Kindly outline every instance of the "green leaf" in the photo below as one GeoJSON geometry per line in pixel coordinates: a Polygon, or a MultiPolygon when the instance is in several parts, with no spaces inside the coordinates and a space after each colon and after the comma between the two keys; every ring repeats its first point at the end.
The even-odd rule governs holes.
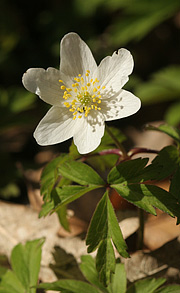
{"type": "Polygon", "coordinates": [[[165,283],[166,279],[162,279],[162,278],[157,279],[153,278],[154,279],[149,279],[141,280],[136,282],[128,288],[127,293],[135,293],[133,292],[140,293],[152,293],[156,292],[155,290],[163,284],[165,283]]]}
{"type": "Polygon", "coordinates": [[[179,116],[180,110],[180,102],[176,102],[178,103],[174,103],[170,106],[168,108],[165,114],[165,121],[169,124],[173,126],[178,126],[180,122],[180,114],[179,116]]]}
{"type": "Polygon", "coordinates": [[[61,165],[58,169],[59,174],[60,174],[69,179],[73,181],[82,185],[97,185],[101,186],[105,184],[102,178],[89,166],[85,164],[80,162],[73,161],[71,162],[67,162],[61,165]]]}
{"type": "Polygon", "coordinates": [[[104,285],[108,285],[112,273],[115,269],[115,259],[114,252],[111,241],[111,238],[118,251],[123,257],[128,257],[128,253],[126,251],[126,245],[124,240],[118,223],[110,201],[108,195],[107,190],[104,195],[98,204],[91,221],[88,232],[87,236],[86,243],[88,247],[88,252],[91,252],[98,248],[96,263],[97,269],[100,275],[101,280],[104,285]]]}
{"type": "Polygon", "coordinates": [[[162,149],[152,162],[152,164],[148,166],[147,166],[146,170],[145,170],[148,175],[152,174],[151,178],[148,179],[150,179],[161,180],[173,174],[176,170],[179,164],[180,159],[178,150],[175,146],[171,145],[162,149]],[[154,177],[153,175],[154,173],[154,177]]]}
{"type": "Polygon", "coordinates": [[[36,239],[38,240],[29,241],[23,246],[22,244],[18,244],[13,250],[11,256],[11,262],[12,268],[17,277],[25,289],[30,291],[27,292],[35,293],[35,289],[33,288],[29,290],[30,286],[36,286],[37,284],[39,272],[40,268],[41,254],[42,249],[41,248],[44,242],[44,239],[36,239]]]}
{"type": "Polygon", "coordinates": [[[41,194],[44,195],[44,200],[51,200],[51,192],[59,176],[58,172],[57,171],[58,166],[62,164],[66,161],[69,160],[69,156],[64,154],[61,154],[60,156],[54,159],[48,164],[47,164],[42,173],[41,178],[41,194]]]}
{"type": "Polygon", "coordinates": [[[156,211],[155,211],[154,207],[156,207],[165,212],[169,214],[170,216],[175,217],[175,216],[180,217],[180,209],[176,199],[174,198],[172,194],[157,186],[152,185],[138,184],[126,185],[128,184],[125,183],[121,184],[111,185],[111,187],[115,189],[119,194],[120,195],[128,201],[150,213],[154,215],[156,215],[156,211]]]}
{"type": "Polygon", "coordinates": [[[72,280],[68,279],[69,280],[61,280],[51,283],[42,283],[37,287],[47,290],[51,290],[64,292],[73,293],[98,293],[102,292],[91,285],[85,282],[76,280],[72,280]]]}
{"type": "Polygon", "coordinates": [[[146,130],[150,130],[159,131],[165,133],[175,140],[178,143],[180,143],[180,130],[167,124],[161,124],[161,125],[157,127],[153,126],[150,125],[146,127],[146,130]]]}
{"type": "MultiPolygon", "coordinates": [[[[24,293],[27,288],[24,286],[22,284],[16,275],[13,271],[8,270],[5,275],[3,275],[1,280],[0,283],[0,293],[24,293]]],[[[29,290],[28,292],[30,292],[29,290]]],[[[31,292],[33,292],[32,290],[31,292]]]]}
{"type": "Polygon", "coordinates": [[[117,264],[116,265],[115,272],[112,276],[112,280],[108,288],[112,293],[116,292],[121,293],[126,293],[127,283],[126,273],[124,264],[119,263],[117,264]]]}
{"type": "Polygon", "coordinates": [[[69,224],[67,216],[67,207],[65,204],[64,206],[60,206],[62,207],[58,209],[57,212],[58,217],[60,222],[62,226],[65,230],[70,232],[69,224]]]}
{"type": "Polygon", "coordinates": [[[177,284],[173,285],[169,285],[165,287],[159,289],[154,292],[158,293],[179,293],[180,291],[180,285],[175,285],[177,284]]]}
{"type": "Polygon", "coordinates": [[[115,246],[120,255],[126,258],[129,257],[129,256],[126,250],[127,250],[127,246],[123,238],[123,236],[118,223],[114,210],[110,201],[108,197],[107,201],[108,217],[108,222],[110,233],[110,235],[112,239],[113,243],[115,246]]]}
{"type": "Polygon", "coordinates": [[[95,261],[92,257],[93,256],[87,255],[85,255],[81,257],[81,261],[80,268],[83,274],[88,281],[96,287],[100,289],[102,293],[103,292],[107,293],[109,292],[102,284],[99,280],[98,273],[96,268],[95,261]]]}
{"type": "Polygon", "coordinates": [[[175,146],[168,146],[163,148],[155,158],[151,164],[145,167],[148,161],[147,157],[143,159],[140,158],[133,160],[123,162],[116,166],[109,172],[108,177],[108,183],[113,184],[117,184],[125,182],[132,183],[140,183],[144,182],[148,180],[161,180],[173,174],[177,168],[179,161],[179,152],[175,146]]]}
{"type": "Polygon", "coordinates": [[[139,158],[134,160],[123,162],[120,164],[116,166],[109,172],[108,177],[108,183],[111,184],[117,184],[121,183],[125,181],[130,182],[138,182],[141,180],[139,176],[142,174],[142,171],[146,165],[148,161],[147,157],[143,159],[139,158]]]}
{"type": "Polygon", "coordinates": [[[110,283],[112,273],[114,273],[115,269],[115,257],[114,250],[112,245],[111,240],[109,236],[106,237],[106,238],[101,241],[99,246],[96,258],[96,266],[97,270],[99,273],[99,278],[102,283],[106,286],[110,283]]]}
{"type": "Polygon", "coordinates": [[[54,204],[55,210],[56,210],[65,205],[75,200],[80,197],[86,193],[90,191],[98,188],[98,186],[90,186],[86,187],[86,186],[73,185],[71,186],[64,186],[60,188],[56,188],[53,190],[53,194],[55,205],[54,204]]]}

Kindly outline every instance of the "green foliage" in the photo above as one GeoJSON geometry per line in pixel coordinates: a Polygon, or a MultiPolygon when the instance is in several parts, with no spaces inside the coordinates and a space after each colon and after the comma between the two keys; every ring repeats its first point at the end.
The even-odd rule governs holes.
{"type": "Polygon", "coordinates": [[[115,257],[113,247],[111,241],[111,239],[116,248],[121,255],[128,258],[128,254],[126,251],[127,247],[125,243],[118,223],[111,204],[108,196],[108,192],[106,192],[100,201],[95,211],[90,224],[87,236],[86,243],[88,247],[88,252],[91,252],[98,248],[96,263],[97,269],[99,273],[100,279],[104,285],[108,285],[110,281],[111,275],[115,269],[115,257]]]}
{"type": "Polygon", "coordinates": [[[165,279],[159,278],[161,279],[147,279],[138,281],[128,288],[127,293],[141,292],[146,293],[152,293],[156,292],[155,290],[165,283],[165,279]]]}
{"type": "Polygon", "coordinates": [[[153,163],[150,167],[144,168],[145,164],[147,163],[147,159],[134,159],[136,160],[124,162],[117,166],[113,168],[110,172],[108,176],[108,181],[111,187],[115,189],[120,195],[130,202],[134,204],[148,212],[156,215],[154,207],[156,207],[174,217],[176,216],[179,217],[180,215],[180,211],[179,206],[175,197],[166,191],[157,186],[143,183],[148,180],[154,179],[154,174],[157,174],[158,166],[157,164],[153,163]]]}
{"type": "Polygon", "coordinates": [[[127,285],[126,274],[124,264],[116,263],[115,271],[112,277],[111,282],[108,287],[104,286],[99,280],[98,273],[96,269],[95,260],[91,256],[87,255],[86,256],[82,256],[81,261],[80,268],[86,279],[89,283],[71,279],[67,280],[60,280],[56,282],[52,283],[41,283],[37,288],[42,288],[46,290],[61,290],[61,292],[77,293],[81,292],[106,293],[150,293],[178,293],[180,289],[180,285],[170,285],[165,287],[161,287],[165,282],[166,280],[161,278],[159,279],[151,278],[138,281],[131,285],[127,289],[127,285]]]}
{"type": "Polygon", "coordinates": [[[84,185],[88,184],[89,185],[93,185],[104,186],[104,182],[102,178],[89,166],[85,164],[80,162],[72,161],[73,162],[68,162],[63,164],[58,168],[58,172],[62,175],[68,179],[73,181],[79,184],[84,185]]]}
{"type": "Polygon", "coordinates": [[[0,283],[0,292],[5,293],[25,293],[23,292],[31,293],[35,293],[36,289],[32,287],[38,286],[37,285],[40,266],[42,246],[44,242],[44,238],[31,241],[25,243],[25,245],[19,244],[16,246],[14,248],[11,255],[11,262],[12,270],[8,270],[2,277],[0,283]]]}
{"type": "Polygon", "coordinates": [[[176,65],[178,66],[171,66],[162,69],[152,75],[151,79],[144,83],[140,83],[135,89],[135,92],[137,96],[141,99],[143,104],[153,104],[158,103],[164,101],[170,101],[175,99],[179,99],[180,95],[180,87],[179,82],[180,66],[176,65]]]}

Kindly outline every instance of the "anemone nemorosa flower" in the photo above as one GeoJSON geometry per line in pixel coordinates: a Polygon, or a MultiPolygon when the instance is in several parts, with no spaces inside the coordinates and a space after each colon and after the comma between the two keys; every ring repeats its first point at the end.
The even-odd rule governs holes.
{"type": "Polygon", "coordinates": [[[23,83],[26,89],[38,95],[44,101],[52,106],[36,128],[34,136],[38,144],[43,145],[50,145],[60,143],[73,137],[75,145],[77,146],[79,153],[84,154],[95,150],[99,145],[104,134],[105,122],[129,116],[138,111],[140,107],[140,100],[130,92],[122,89],[133,69],[133,58],[129,51],[125,49],[120,49],[111,56],[108,56],[102,60],[98,67],[89,48],[83,40],[75,33],[69,33],[62,38],[60,49],[60,69],[49,68],[45,70],[41,68],[30,68],[23,76],[23,83]]]}

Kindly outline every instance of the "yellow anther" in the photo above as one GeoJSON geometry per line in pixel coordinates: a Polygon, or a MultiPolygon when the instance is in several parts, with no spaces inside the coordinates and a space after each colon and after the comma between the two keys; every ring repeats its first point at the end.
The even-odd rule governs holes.
{"type": "Polygon", "coordinates": [[[78,86],[80,85],[77,83],[75,83],[76,88],[78,86]]]}
{"type": "Polygon", "coordinates": [[[101,100],[98,100],[99,105],[101,102],[101,100]]]}
{"type": "Polygon", "coordinates": [[[83,87],[81,87],[81,89],[83,92],[85,88],[83,87]]]}
{"type": "Polygon", "coordinates": [[[102,89],[105,89],[107,87],[103,86],[102,89]]]}
{"type": "Polygon", "coordinates": [[[96,101],[96,99],[94,97],[93,100],[94,104],[96,101]]]}
{"type": "Polygon", "coordinates": [[[98,97],[100,100],[101,96],[101,95],[99,95],[98,97]]]}
{"type": "Polygon", "coordinates": [[[93,79],[91,79],[90,81],[92,84],[93,80],[93,79]]]}
{"type": "Polygon", "coordinates": [[[82,115],[79,115],[78,118],[82,118],[82,115]]]}
{"type": "Polygon", "coordinates": [[[97,106],[95,106],[95,110],[97,110],[97,106]]]}
{"type": "Polygon", "coordinates": [[[76,110],[73,114],[73,115],[77,115],[77,111],[76,110]]]}
{"type": "Polygon", "coordinates": [[[87,86],[90,86],[90,83],[87,83],[87,86]]]}
{"type": "Polygon", "coordinates": [[[100,89],[100,86],[97,86],[97,89],[100,89]]]}
{"type": "Polygon", "coordinates": [[[76,110],[72,108],[68,110],[71,112],[74,112],[76,110]]]}
{"type": "Polygon", "coordinates": [[[63,83],[63,80],[59,80],[59,82],[63,83]]]}
{"type": "Polygon", "coordinates": [[[81,79],[81,83],[84,83],[84,80],[82,76],[81,79]]]}
{"type": "Polygon", "coordinates": [[[77,88],[74,88],[74,92],[77,93],[78,89],[77,91],[77,88]]]}
{"type": "Polygon", "coordinates": [[[73,119],[74,121],[76,118],[76,116],[74,116],[73,119]]]}
{"type": "Polygon", "coordinates": [[[90,73],[90,71],[88,70],[85,72],[90,73]]]}
{"type": "Polygon", "coordinates": [[[85,106],[84,109],[87,110],[87,106],[85,106]]]}
{"type": "Polygon", "coordinates": [[[66,89],[66,88],[63,84],[61,87],[62,90],[66,89]]]}
{"type": "Polygon", "coordinates": [[[73,90],[70,88],[66,88],[67,91],[70,92],[73,90]]]}
{"type": "Polygon", "coordinates": [[[92,98],[95,98],[96,97],[95,93],[93,96],[92,94],[92,98]]]}
{"type": "Polygon", "coordinates": [[[99,110],[101,110],[100,106],[98,109],[99,110]]]}
{"type": "Polygon", "coordinates": [[[88,73],[85,74],[88,78],[89,74],[88,73]]]}
{"type": "Polygon", "coordinates": [[[94,105],[91,105],[91,109],[94,109],[94,105]]]}
{"type": "Polygon", "coordinates": [[[81,77],[81,74],[78,74],[79,77],[81,77]]]}
{"type": "Polygon", "coordinates": [[[97,92],[97,89],[95,88],[94,87],[93,92],[97,92]]]}
{"type": "Polygon", "coordinates": [[[72,87],[76,87],[76,84],[72,84],[72,87]]]}
{"type": "Polygon", "coordinates": [[[70,106],[71,105],[67,102],[64,102],[64,104],[68,109],[70,106]]]}

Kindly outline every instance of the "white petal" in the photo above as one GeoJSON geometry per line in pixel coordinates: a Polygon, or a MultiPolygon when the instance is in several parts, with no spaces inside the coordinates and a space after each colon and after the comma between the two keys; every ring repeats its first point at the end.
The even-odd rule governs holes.
{"type": "Polygon", "coordinates": [[[104,100],[101,105],[103,116],[104,114],[105,120],[105,121],[109,121],[118,119],[130,116],[130,115],[134,114],[139,110],[141,106],[141,102],[140,99],[131,93],[125,90],[121,90],[120,92],[110,99],[104,100]]]}
{"type": "Polygon", "coordinates": [[[97,112],[93,116],[89,114],[87,118],[89,119],[83,118],[81,119],[82,123],[80,131],[76,132],[74,136],[74,142],[78,149],[79,153],[84,154],[94,151],[99,145],[101,141],[101,139],[104,134],[104,129],[105,127],[104,122],[102,119],[102,115],[101,115],[97,112]]]}
{"type": "Polygon", "coordinates": [[[87,70],[90,70],[90,72],[93,72],[97,67],[96,63],[92,54],[89,48],[85,42],[75,33],[70,33],[66,35],[65,35],[61,42],[60,56],[61,58],[60,67],[60,71],[64,74],[68,76],[72,79],[78,75],[79,74],[85,74],[87,70]]]}
{"type": "Polygon", "coordinates": [[[59,143],[64,141],[72,137],[73,137],[74,133],[79,131],[79,120],[81,119],[77,119],[73,120],[72,112],[71,114],[66,107],[62,108],[54,106],[51,108],[40,122],[37,127],[34,133],[34,136],[36,140],[39,145],[51,145],[59,143]]]}
{"type": "Polygon", "coordinates": [[[120,90],[128,80],[129,79],[128,77],[132,72],[134,64],[133,59],[131,54],[128,50],[124,49],[120,49],[117,53],[115,51],[112,56],[108,56],[102,60],[93,78],[97,77],[100,81],[101,85],[106,86],[106,91],[114,91],[116,92],[120,90]]]}
{"type": "Polygon", "coordinates": [[[22,81],[26,89],[38,95],[42,100],[51,105],[57,105],[61,106],[64,101],[62,97],[63,92],[60,88],[61,85],[59,81],[60,77],[60,71],[53,68],[48,68],[47,70],[40,68],[30,68],[32,69],[28,69],[26,73],[24,73],[22,81]]]}

